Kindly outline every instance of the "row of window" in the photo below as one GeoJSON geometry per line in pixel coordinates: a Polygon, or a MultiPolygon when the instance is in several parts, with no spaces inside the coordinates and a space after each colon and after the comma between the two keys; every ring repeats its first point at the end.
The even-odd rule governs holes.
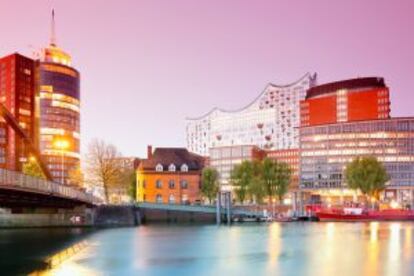
{"type": "MultiPolygon", "coordinates": [[[[188,189],[188,182],[186,180],[182,180],[181,179],[180,184],[181,189],[188,189]]],[[[156,179],[155,187],[158,189],[162,189],[163,184],[162,181],[163,180],[158,179],[157,181],[156,179]]],[[[175,189],[175,181],[173,180],[169,180],[168,183],[168,188],[171,189],[175,189]]],[[[145,182],[144,183],[145,185],[145,182]]]]}
{"type": "MultiPolygon", "coordinates": [[[[157,164],[155,169],[156,169],[157,172],[161,172],[165,169],[164,168],[162,164],[157,164]]],[[[168,171],[173,172],[177,171],[176,170],[176,166],[174,164],[170,164],[168,167],[168,171]]],[[[180,168],[181,171],[184,172],[188,172],[188,168],[189,169],[187,164],[182,164],[180,168]]]]}

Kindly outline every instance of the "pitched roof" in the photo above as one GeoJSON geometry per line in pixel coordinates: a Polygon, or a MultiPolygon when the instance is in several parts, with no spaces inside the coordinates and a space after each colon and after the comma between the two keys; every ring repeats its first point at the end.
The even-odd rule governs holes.
{"type": "Polygon", "coordinates": [[[196,154],[190,152],[185,148],[156,148],[151,157],[142,161],[140,167],[143,169],[151,169],[155,170],[155,167],[159,164],[163,165],[164,170],[168,170],[168,166],[171,164],[174,164],[178,171],[182,164],[187,164],[189,170],[201,170],[203,166],[204,158],[196,154]]]}

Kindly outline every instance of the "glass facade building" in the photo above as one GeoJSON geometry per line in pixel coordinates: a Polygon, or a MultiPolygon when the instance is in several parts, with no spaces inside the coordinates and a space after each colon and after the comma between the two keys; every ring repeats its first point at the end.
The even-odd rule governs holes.
{"type": "MultiPolygon", "coordinates": [[[[11,114],[22,129],[31,140],[36,140],[35,111],[34,107],[36,87],[35,61],[20,54],[16,53],[0,58],[0,102],[11,114]]],[[[7,124],[5,120],[1,117],[0,122],[0,168],[11,170],[22,170],[23,163],[27,161],[29,154],[29,150],[23,141],[11,126],[7,124]]]]}
{"type": "Polygon", "coordinates": [[[43,56],[39,66],[39,114],[40,150],[51,174],[55,181],[68,184],[68,177],[71,170],[75,170],[79,165],[80,155],[80,76],[78,71],[71,67],[71,57],[52,43],[49,47],[43,50],[43,56]]]}
{"type": "Polygon", "coordinates": [[[265,152],[256,146],[252,145],[242,145],[238,146],[216,147],[210,149],[209,166],[216,169],[219,175],[219,182],[223,190],[232,190],[230,181],[231,171],[234,169],[235,165],[241,164],[244,161],[248,161],[261,160],[265,156],[265,152]]]}
{"type": "Polygon", "coordinates": [[[308,191],[321,194],[329,190],[331,195],[345,195],[350,193],[344,180],[343,172],[347,163],[360,156],[373,156],[383,163],[390,177],[387,187],[387,191],[394,191],[395,196],[400,200],[405,200],[412,195],[414,188],[414,117],[398,118],[329,124],[317,126],[300,127],[300,188],[304,191],[308,191]]]}
{"type": "Polygon", "coordinates": [[[220,109],[214,109],[207,114],[197,118],[188,118],[186,124],[186,130],[187,148],[192,152],[205,156],[208,156],[210,148],[219,147],[243,145],[254,145],[262,149],[298,149],[298,129],[300,121],[300,101],[304,99],[307,89],[316,84],[316,75],[311,75],[308,73],[297,81],[288,85],[282,85],[268,84],[264,90],[255,100],[245,107],[234,111],[228,111],[220,109]]]}

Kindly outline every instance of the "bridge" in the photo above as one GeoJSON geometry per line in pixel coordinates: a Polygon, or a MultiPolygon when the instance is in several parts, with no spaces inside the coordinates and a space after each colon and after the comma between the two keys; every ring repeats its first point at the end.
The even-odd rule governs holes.
{"type": "Polygon", "coordinates": [[[0,169],[0,207],[11,208],[71,208],[82,205],[89,207],[96,205],[98,201],[94,196],[83,191],[75,187],[69,186],[35,177],[29,176],[19,172],[2,169],[0,169]]]}

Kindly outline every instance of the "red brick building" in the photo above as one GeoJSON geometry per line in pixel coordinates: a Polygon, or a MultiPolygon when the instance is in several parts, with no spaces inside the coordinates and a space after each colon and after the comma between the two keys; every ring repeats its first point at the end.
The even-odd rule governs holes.
{"type": "Polygon", "coordinates": [[[192,203],[197,200],[201,199],[200,191],[201,181],[201,175],[204,159],[200,156],[190,152],[184,148],[156,148],[153,153],[151,145],[149,146],[147,159],[141,160],[137,170],[137,201],[142,201],[147,202],[158,203],[181,204],[192,203]]]}
{"type": "Polygon", "coordinates": [[[305,100],[301,101],[300,108],[301,126],[310,126],[341,122],[346,122],[390,118],[390,109],[389,90],[385,83],[383,78],[370,77],[368,78],[361,78],[345,80],[312,87],[307,92],[305,100]]]}
{"type": "MultiPolygon", "coordinates": [[[[35,112],[36,76],[36,66],[35,61],[16,53],[0,58],[0,102],[13,116],[21,127],[31,139],[36,139],[35,112]]],[[[21,170],[22,164],[27,159],[28,151],[20,138],[11,127],[6,124],[2,117],[0,120],[0,168],[12,170],[21,170]]]]}

